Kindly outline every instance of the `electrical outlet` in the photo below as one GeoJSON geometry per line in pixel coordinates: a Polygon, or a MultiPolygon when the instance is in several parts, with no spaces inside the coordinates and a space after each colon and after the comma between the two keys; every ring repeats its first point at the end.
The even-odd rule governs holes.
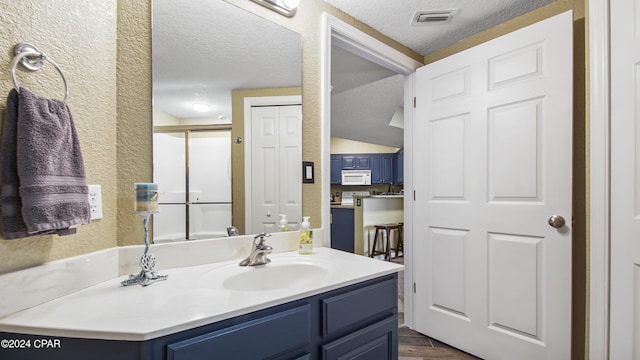
{"type": "Polygon", "coordinates": [[[91,219],[100,219],[103,217],[102,204],[101,185],[88,185],[89,191],[89,199],[91,219]]]}

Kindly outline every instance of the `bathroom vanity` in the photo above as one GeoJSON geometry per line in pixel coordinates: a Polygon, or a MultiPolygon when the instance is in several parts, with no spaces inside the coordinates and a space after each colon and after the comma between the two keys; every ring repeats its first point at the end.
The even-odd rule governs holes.
{"type": "Polygon", "coordinates": [[[402,266],[326,248],[316,248],[312,255],[299,255],[295,252],[273,254],[271,264],[253,267],[238,267],[237,260],[165,270],[169,280],[144,287],[119,287],[120,277],[0,318],[0,339],[11,339],[13,348],[0,347],[0,359],[73,359],[80,358],[103,359],[151,359],[156,360],[221,359],[337,359],[346,356],[351,359],[398,359],[397,272],[402,270],[402,266]]]}

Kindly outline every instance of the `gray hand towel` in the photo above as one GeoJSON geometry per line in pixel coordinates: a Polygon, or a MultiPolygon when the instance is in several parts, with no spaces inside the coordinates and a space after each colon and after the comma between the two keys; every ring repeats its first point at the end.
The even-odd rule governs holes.
{"type": "Polygon", "coordinates": [[[6,239],[15,239],[29,236],[21,214],[21,209],[22,203],[19,194],[19,179],[17,171],[16,149],[17,131],[18,105],[18,92],[13,88],[8,95],[5,120],[3,125],[2,142],[0,149],[2,156],[2,161],[0,166],[2,179],[1,202],[1,210],[2,220],[1,224],[3,237],[6,239]]]}
{"type": "Polygon", "coordinates": [[[15,91],[11,92],[8,99],[7,112],[3,134],[2,153],[2,229],[4,239],[15,239],[28,236],[48,234],[68,235],[76,232],[74,226],[90,223],[90,216],[85,171],[78,139],[71,114],[65,102],[36,96],[22,86],[15,102],[15,91]],[[18,219],[21,215],[24,227],[20,226],[18,219]],[[14,173],[19,180],[16,184],[14,173]]]}

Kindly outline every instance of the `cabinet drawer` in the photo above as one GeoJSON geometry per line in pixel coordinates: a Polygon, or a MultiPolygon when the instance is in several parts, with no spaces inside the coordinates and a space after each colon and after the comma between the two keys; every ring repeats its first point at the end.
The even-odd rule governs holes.
{"type": "Polygon", "coordinates": [[[397,313],[397,279],[394,278],[356,290],[343,294],[322,300],[322,330],[325,337],[341,331],[347,331],[370,322],[384,318],[397,313]]]}
{"type": "Polygon", "coordinates": [[[186,360],[210,358],[216,358],[230,360],[263,359],[308,345],[310,343],[311,317],[310,305],[306,304],[292,309],[206,334],[167,345],[167,360],[186,360]]]}
{"type": "Polygon", "coordinates": [[[398,357],[398,333],[397,316],[393,316],[327,344],[322,347],[322,360],[329,360],[348,359],[359,360],[396,360],[398,357]]]}

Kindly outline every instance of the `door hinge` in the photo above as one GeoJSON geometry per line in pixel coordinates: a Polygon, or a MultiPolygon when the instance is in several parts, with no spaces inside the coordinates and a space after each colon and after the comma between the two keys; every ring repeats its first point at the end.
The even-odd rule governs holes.
{"type": "Polygon", "coordinates": [[[416,198],[416,192],[414,189],[413,194],[413,199],[415,202],[416,198]]]}
{"type": "Polygon", "coordinates": [[[416,97],[414,97],[413,100],[413,107],[416,108],[416,97]]]}
{"type": "Polygon", "coordinates": [[[414,281],[413,286],[413,293],[416,293],[416,284],[414,281]]]}

